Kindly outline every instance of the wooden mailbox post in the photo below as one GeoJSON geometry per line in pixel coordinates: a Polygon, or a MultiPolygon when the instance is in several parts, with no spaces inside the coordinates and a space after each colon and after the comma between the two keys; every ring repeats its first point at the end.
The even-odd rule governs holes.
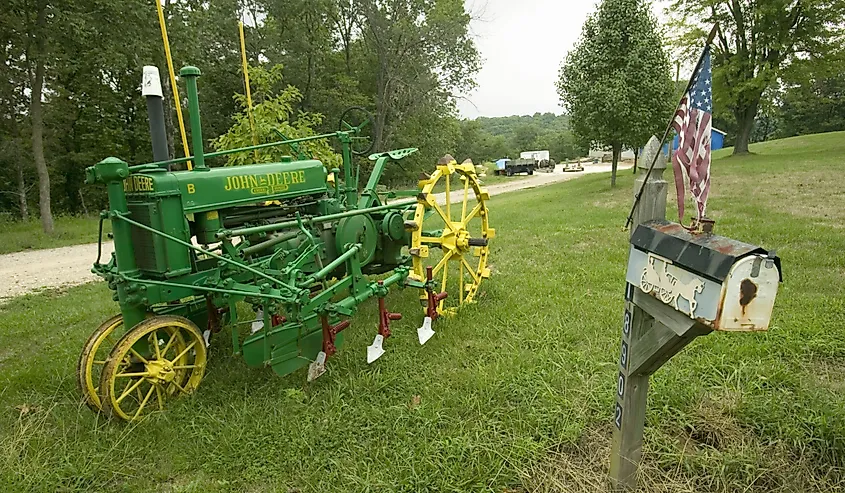
{"type": "MultiPolygon", "coordinates": [[[[643,194],[634,216],[625,288],[625,302],[617,384],[610,475],[612,488],[618,492],[636,488],[636,476],[641,456],[649,377],[695,338],[716,331],[766,331],[768,327],[780,279],[780,261],[777,256],[759,247],[705,232],[691,232],[679,224],[665,221],[667,183],[662,178],[666,157],[660,157],[643,189],[643,194]]],[[[647,146],[641,163],[651,163],[654,152],[661,152],[656,137],[647,146]]],[[[644,178],[642,174],[634,190],[639,190],[644,178]]]]}

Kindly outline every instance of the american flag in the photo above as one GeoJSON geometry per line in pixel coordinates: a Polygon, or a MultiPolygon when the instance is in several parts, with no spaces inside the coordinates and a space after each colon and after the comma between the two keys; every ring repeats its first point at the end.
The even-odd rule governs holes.
{"type": "Polygon", "coordinates": [[[704,218],[710,186],[712,113],[713,100],[712,95],[712,80],[710,50],[709,45],[705,50],[699,67],[694,74],[687,93],[683,98],[675,114],[672,126],[678,134],[679,144],[672,158],[675,174],[675,181],[678,199],[679,219],[683,224],[685,187],[684,176],[688,178],[690,192],[697,206],[697,219],[704,218]]]}

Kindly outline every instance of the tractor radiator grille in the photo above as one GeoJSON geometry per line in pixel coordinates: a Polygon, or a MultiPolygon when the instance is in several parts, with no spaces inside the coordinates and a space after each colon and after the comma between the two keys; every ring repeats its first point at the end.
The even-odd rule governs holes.
{"type": "MultiPolygon", "coordinates": [[[[164,272],[164,266],[160,266],[158,260],[156,253],[156,243],[153,233],[133,225],[131,228],[131,233],[135,259],[137,267],[144,271],[155,272],[164,272]]],[[[152,219],[154,212],[155,204],[147,203],[129,203],[128,207],[130,214],[130,218],[144,225],[152,227],[152,219]]]]}

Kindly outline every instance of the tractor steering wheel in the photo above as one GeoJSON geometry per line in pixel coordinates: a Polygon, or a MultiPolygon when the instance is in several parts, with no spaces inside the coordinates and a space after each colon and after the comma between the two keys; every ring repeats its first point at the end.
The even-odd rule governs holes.
{"type": "Polygon", "coordinates": [[[350,137],[350,149],[353,154],[359,156],[368,155],[372,150],[374,146],[373,131],[375,120],[372,114],[363,107],[354,106],[347,109],[342,113],[339,124],[339,130],[353,133],[350,137]]]}

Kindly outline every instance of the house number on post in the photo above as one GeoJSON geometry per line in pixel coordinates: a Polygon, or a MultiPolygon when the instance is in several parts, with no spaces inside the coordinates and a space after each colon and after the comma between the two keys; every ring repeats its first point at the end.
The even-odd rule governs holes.
{"type": "Polygon", "coordinates": [[[619,361],[619,371],[617,383],[617,398],[615,406],[614,421],[617,430],[621,429],[624,410],[623,402],[625,391],[625,384],[627,376],[631,330],[632,314],[628,302],[632,299],[634,287],[630,284],[626,284],[625,296],[626,302],[626,307],[623,318],[622,336],[621,351],[619,361]]]}

